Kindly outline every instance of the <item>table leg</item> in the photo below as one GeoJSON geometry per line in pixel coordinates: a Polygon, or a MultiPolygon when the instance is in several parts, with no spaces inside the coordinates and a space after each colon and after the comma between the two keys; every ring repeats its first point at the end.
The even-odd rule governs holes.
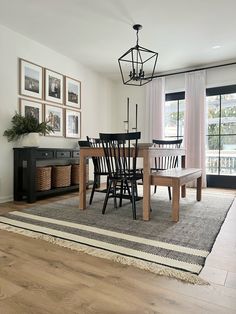
{"type": "Polygon", "coordinates": [[[149,221],[148,220],[150,219],[150,159],[148,150],[146,150],[143,157],[143,220],[149,221]]]}
{"type": "Polygon", "coordinates": [[[80,158],[79,183],[79,209],[83,210],[86,209],[86,158],[83,154],[82,149],[81,148],[80,154],[80,158]]]}
{"type": "Polygon", "coordinates": [[[173,183],[173,187],[172,191],[173,191],[172,210],[172,219],[174,222],[178,222],[179,220],[179,212],[180,194],[180,186],[178,180],[175,180],[173,183]]]}
{"type": "Polygon", "coordinates": [[[201,201],[202,184],[202,177],[201,175],[198,179],[197,177],[197,190],[196,194],[197,193],[196,195],[197,201],[201,201]]]}

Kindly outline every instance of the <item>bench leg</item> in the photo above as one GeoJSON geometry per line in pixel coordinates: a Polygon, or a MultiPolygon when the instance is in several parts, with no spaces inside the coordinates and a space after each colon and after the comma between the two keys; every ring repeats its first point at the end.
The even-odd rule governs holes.
{"type": "Polygon", "coordinates": [[[197,177],[197,186],[196,197],[197,201],[201,201],[202,184],[202,177],[201,175],[198,179],[197,177]]]}
{"type": "Polygon", "coordinates": [[[182,185],[181,188],[181,197],[184,198],[186,197],[186,185],[182,185]]]}
{"type": "Polygon", "coordinates": [[[178,222],[179,220],[179,212],[180,194],[180,188],[179,181],[177,180],[175,180],[173,184],[173,190],[172,195],[173,193],[172,202],[172,219],[174,222],[178,222]]]}

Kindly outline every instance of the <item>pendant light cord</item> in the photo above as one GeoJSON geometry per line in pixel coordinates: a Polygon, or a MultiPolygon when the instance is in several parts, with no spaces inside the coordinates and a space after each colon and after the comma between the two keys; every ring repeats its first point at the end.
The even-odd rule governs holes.
{"type": "Polygon", "coordinates": [[[139,30],[137,28],[136,35],[137,39],[136,46],[138,46],[139,38],[138,34],[139,30]]]}

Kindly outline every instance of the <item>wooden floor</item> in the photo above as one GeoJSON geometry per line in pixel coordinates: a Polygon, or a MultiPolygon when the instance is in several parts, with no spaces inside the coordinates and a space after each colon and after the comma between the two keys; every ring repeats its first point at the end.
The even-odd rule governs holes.
{"type": "MultiPolygon", "coordinates": [[[[211,282],[211,286],[194,286],[134,268],[69,250],[43,241],[29,238],[13,233],[0,230],[0,314],[15,314],[80,313],[110,313],[140,313],[144,314],[151,313],[222,313],[236,313],[236,200],[234,202],[219,235],[212,252],[209,256],[201,275],[211,282]]],[[[11,203],[0,204],[0,213],[25,207],[25,203],[15,204],[11,203]]],[[[225,193],[233,193],[233,191],[217,190],[224,197],[225,193]]],[[[40,203],[45,203],[51,200],[45,200],[40,203]]],[[[68,194],[59,198],[67,198],[68,194]]]]}

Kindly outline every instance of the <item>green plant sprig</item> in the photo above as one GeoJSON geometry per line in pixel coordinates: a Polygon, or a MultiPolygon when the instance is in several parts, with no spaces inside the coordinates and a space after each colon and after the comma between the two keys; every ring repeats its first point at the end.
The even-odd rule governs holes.
{"type": "Polygon", "coordinates": [[[11,127],[4,131],[3,135],[6,136],[9,142],[18,140],[22,135],[24,135],[35,132],[35,133],[39,133],[40,135],[44,135],[49,134],[54,131],[52,127],[46,122],[39,123],[37,119],[33,116],[31,115],[21,116],[21,115],[17,113],[13,116],[11,121],[12,125],[11,127]]]}

